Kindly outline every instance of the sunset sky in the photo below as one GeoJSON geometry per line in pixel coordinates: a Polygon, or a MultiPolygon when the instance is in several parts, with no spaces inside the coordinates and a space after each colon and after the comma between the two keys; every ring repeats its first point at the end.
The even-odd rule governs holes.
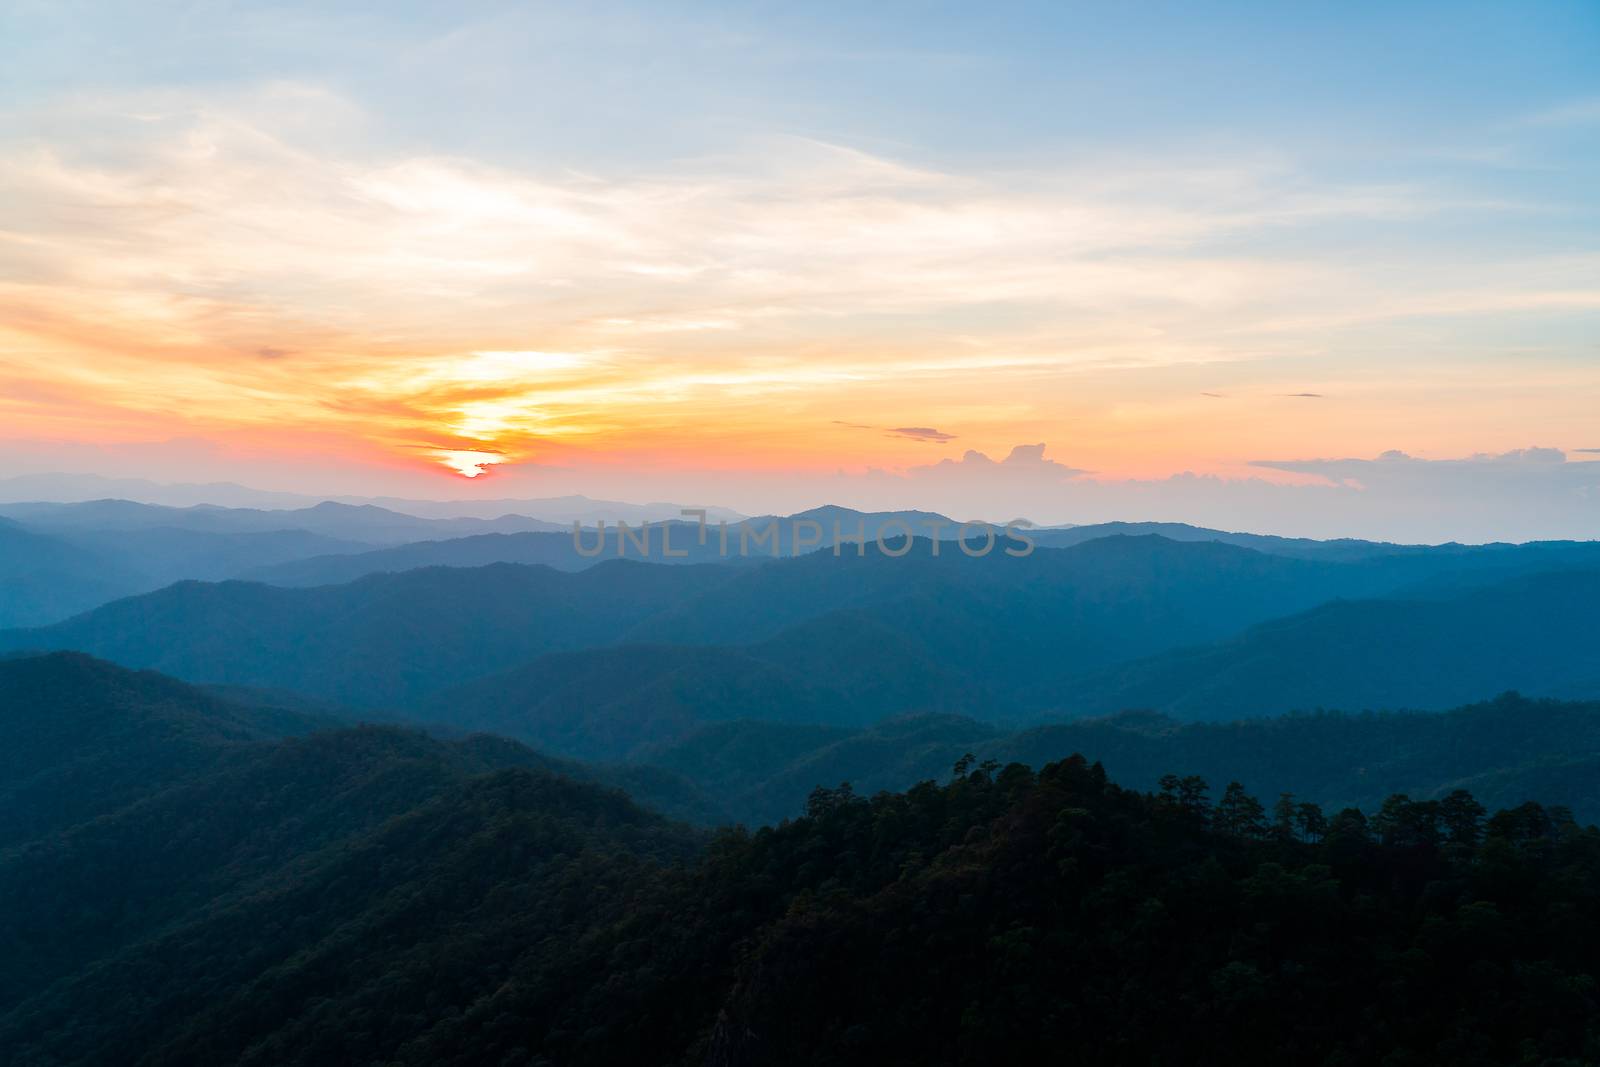
{"type": "MultiPolygon", "coordinates": [[[[1538,532],[1576,536],[1600,514],[1600,8],[1598,4],[1238,4],[1196,15],[1189,4],[186,4],[0,0],[0,476],[61,470],[338,493],[511,497],[565,494],[710,501],[754,512],[836,502],[1028,514],[1045,521],[1163,517],[1293,527],[1306,490],[1334,487],[1404,501],[1433,490],[1550,510],[1538,532]]],[[[1366,532],[1331,506],[1316,513],[1325,532],[1366,532]]]]}

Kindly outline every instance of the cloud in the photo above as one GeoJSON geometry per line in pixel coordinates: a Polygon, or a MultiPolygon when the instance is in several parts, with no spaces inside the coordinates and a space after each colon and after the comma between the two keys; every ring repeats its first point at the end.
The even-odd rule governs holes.
{"type": "Polygon", "coordinates": [[[943,432],[934,428],[926,427],[898,427],[887,430],[888,435],[929,442],[943,443],[956,439],[956,435],[943,432]]]}
{"type": "MultiPolygon", "coordinates": [[[[826,501],[867,508],[926,508],[961,518],[1009,519],[1020,515],[1042,523],[1091,523],[1117,520],[1185,522],[1218,529],[1322,538],[1344,536],[1412,543],[1514,541],[1557,538],[1594,539],[1600,530],[1600,463],[1571,461],[1560,449],[1538,447],[1433,461],[1394,450],[1369,458],[1256,461],[1259,468],[1302,476],[1297,482],[1185,472],[1160,479],[1118,479],[1092,476],[1088,471],[1046,458],[1044,444],[1020,445],[999,461],[977,451],[899,472],[872,471],[790,486],[814,503],[826,501]]],[[[779,501],[763,500],[758,510],[783,510],[779,501]]]]}
{"type": "Polygon", "coordinates": [[[912,479],[953,478],[1007,478],[1011,477],[1042,478],[1055,482],[1077,477],[1090,472],[1062,464],[1044,457],[1047,444],[1015,445],[1003,460],[995,461],[985,454],[975,450],[967,450],[960,460],[944,459],[935,464],[910,468],[907,473],[912,479]]]}
{"type": "Polygon", "coordinates": [[[1324,394],[1309,392],[1300,392],[1296,393],[1281,393],[1276,395],[1281,397],[1294,398],[1314,398],[1319,399],[1324,398],[1324,394]]]}
{"type": "Polygon", "coordinates": [[[1496,454],[1478,453],[1459,459],[1433,460],[1415,457],[1398,450],[1386,451],[1374,459],[1256,460],[1251,465],[1263,468],[1318,476],[1333,484],[1358,480],[1365,484],[1396,484],[1448,478],[1479,482],[1492,477],[1523,479],[1547,476],[1568,479],[1578,485],[1596,476],[1583,465],[1569,463],[1563,450],[1545,447],[1533,447],[1496,454]]]}
{"type": "Polygon", "coordinates": [[[1278,159],[1075,161],[1007,171],[932,167],[808,138],[753,136],[712,157],[592,173],[382,147],[368,116],[324,88],[281,84],[202,97],[176,90],[94,95],[38,106],[0,142],[0,318],[29,385],[66,384],[86,408],[114,408],[153,431],[179,413],[198,425],[291,425],[362,434],[388,448],[494,449],[515,460],[562,441],[584,446],[637,437],[640,423],[683,436],[742,419],[752,434],[761,428],[753,405],[764,398],[816,398],[846,386],[932,382],[959,400],[982,388],[1021,407],[1035,400],[1039,381],[1083,367],[1147,367],[1267,358],[1283,343],[1239,330],[1239,321],[1323,321],[1373,306],[1363,272],[1304,252],[1291,261],[1269,249],[1286,227],[1309,233],[1355,219],[1400,224],[1464,207],[1430,189],[1317,182],[1278,159]],[[448,366],[505,350],[576,354],[580,369],[495,363],[496,379],[445,381],[448,366]],[[233,366],[223,353],[262,356],[233,366]],[[1251,252],[1251,234],[1272,239],[1251,252]]]}
{"type": "Polygon", "coordinates": [[[1591,539],[1600,531],[1600,464],[1573,461],[1559,448],[1533,447],[1500,453],[1480,453],[1453,459],[1425,459],[1394,450],[1370,459],[1263,460],[1253,464],[1261,468],[1312,476],[1318,481],[1298,498],[1309,508],[1305,516],[1312,529],[1343,521],[1346,529],[1382,532],[1383,536],[1407,539],[1514,540],[1557,537],[1591,539]]]}

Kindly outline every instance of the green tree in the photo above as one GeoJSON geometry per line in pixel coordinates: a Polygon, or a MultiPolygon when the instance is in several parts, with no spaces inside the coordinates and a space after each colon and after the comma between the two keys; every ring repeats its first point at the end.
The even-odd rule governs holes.
{"type": "Polygon", "coordinates": [[[1297,805],[1295,817],[1297,828],[1302,839],[1315,843],[1321,841],[1328,832],[1328,821],[1319,806],[1312,802],[1302,802],[1297,805]]]}
{"type": "Polygon", "coordinates": [[[1458,789],[1452,792],[1439,803],[1439,812],[1452,844],[1467,849],[1475,849],[1481,840],[1483,820],[1487,810],[1466,790],[1458,789]]]}
{"type": "Polygon", "coordinates": [[[1234,836],[1249,838],[1259,838],[1266,835],[1266,811],[1262,804],[1247,793],[1241,783],[1235,781],[1229,783],[1216,807],[1214,825],[1220,832],[1234,836]]]}
{"type": "Polygon", "coordinates": [[[1282,841],[1294,840],[1297,835],[1296,819],[1298,808],[1293,793],[1282,792],[1273,808],[1272,835],[1282,841]]]}

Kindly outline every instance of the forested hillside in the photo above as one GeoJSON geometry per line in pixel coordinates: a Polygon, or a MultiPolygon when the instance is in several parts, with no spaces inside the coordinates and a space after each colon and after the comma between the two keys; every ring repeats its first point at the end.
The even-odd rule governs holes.
{"type": "Polygon", "coordinates": [[[1170,777],[1154,795],[1124,791],[1076,757],[1041,768],[958,765],[952,782],[864,799],[847,789],[815,791],[804,818],[767,831],[724,833],[705,845],[611,793],[524,768],[457,777],[408,752],[383,732],[290,743],[257,770],[272,802],[263,810],[214,781],[191,796],[0,859],[0,897],[24,955],[10,957],[0,1039],[15,1064],[617,1064],[995,1063],[1071,1054],[1075,1063],[1303,1063],[1585,1063],[1600,1049],[1600,1013],[1590,976],[1600,931],[1583,917],[1600,905],[1600,832],[1580,829],[1564,811],[1531,804],[1490,817],[1464,792],[1426,803],[1396,797],[1369,814],[1285,803],[1266,810],[1236,785],[1209,796],[1199,779],[1170,777]],[[200,857],[169,869],[132,854],[156,828],[200,857]],[[118,924],[154,901],[147,937],[118,937],[118,924]],[[175,877],[201,889],[192,911],[173,916],[175,877]],[[338,844],[316,848],[317,834],[338,823],[338,844]],[[121,891],[95,873],[128,868],[121,891]],[[286,866],[279,849],[309,831],[286,866]]]}

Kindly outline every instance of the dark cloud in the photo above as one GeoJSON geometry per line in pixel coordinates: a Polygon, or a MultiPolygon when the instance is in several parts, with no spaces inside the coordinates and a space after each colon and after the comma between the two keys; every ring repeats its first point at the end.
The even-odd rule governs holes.
{"type": "Polygon", "coordinates": [[[1206,397],[1213,398],[1226,398],[1226,394],[1211,392],[1203,392],[1199,395],[1206,397]]]}
{"type": "Polygon", "coordinates": [[[1276,394],[1281,397],[1294,398],[1323,398],[1324,394],[1309,392],[1301,392],[1297,393],[1290,393],[1276,394]]]}
{"type": "Polygon", "coordinates": [[[273,360],[283,358],[291,354],[291,350],[273,347],[262,347],[255,349],[254,353],[258,358],[273,360]]]}
{"type": "Polygon", "coordinates": [[[1573,451],[1583,454],[1600,454],[1600,448],[1580,448],[1573,451]]]}
{"type": "Polygon", "coordinates": [[[832,424],[849,428],[865,430],[870,430],[877,429],[877,427],[865,424],[862,424],[840,420],[831,420],[832,424]]]}
{"type": "Polygon", "coordinates": [[[929,427],[898,427],[887,430],[888,435],[936,443],[944,443],[955,439],[956,435],[943,432],[937,429],[929,427]]]}

